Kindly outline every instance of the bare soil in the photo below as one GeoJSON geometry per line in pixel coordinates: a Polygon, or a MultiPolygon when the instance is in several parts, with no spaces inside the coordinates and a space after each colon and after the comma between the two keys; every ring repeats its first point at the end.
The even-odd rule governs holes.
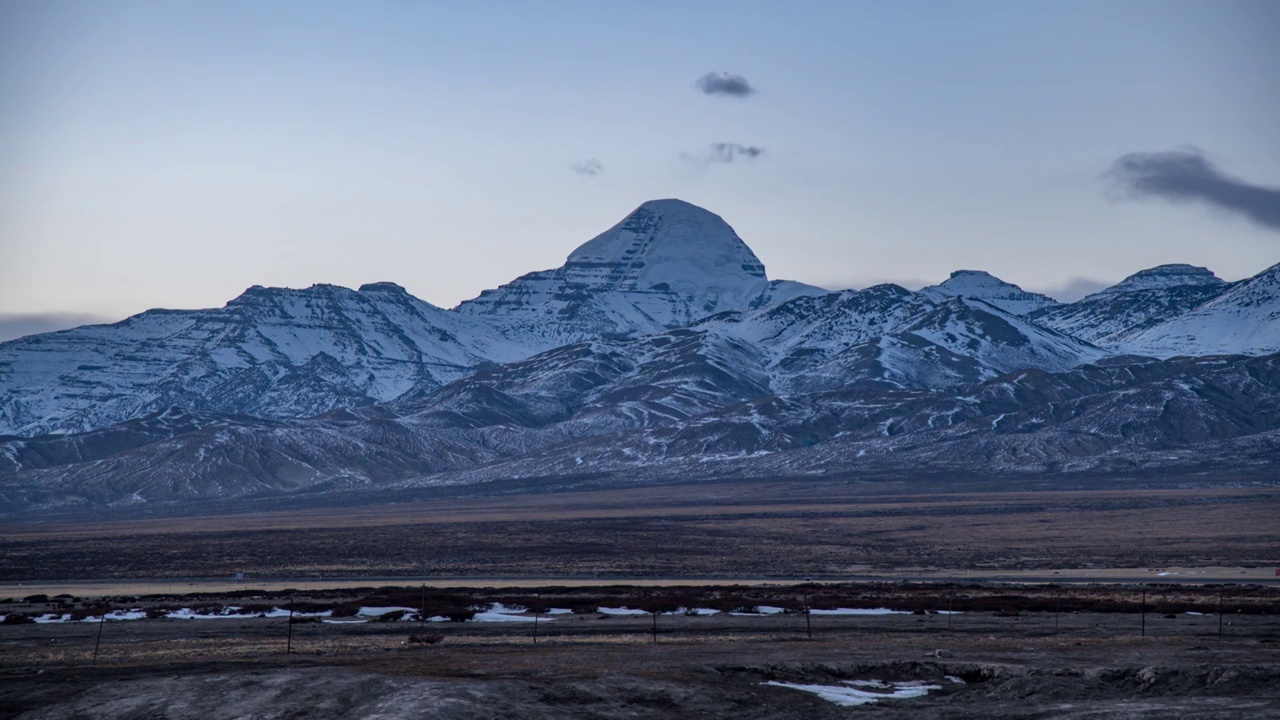
{"type": "Polygon", "coordinates": [[[407,643],[415,623],[294,624],[292,656],[284,653],[289,625],[277,619],[124,622],[106,624],[97,666],[89,665],[97,626],[86,624],[0,627],[0,717],[41,718],[690,718],[832,718],[864,715],[891,718],[1260,718],[1280,715],[1280,615],[1234,616],[1220,641],[1213,616],[1147,617],[1147,638],[1140,635],[1140,617],[1130,613],[1071,613],[1059,618],[1056,632],[1052,613],[971,612],[961,615],[811,616],[812,640],[800,613],[766,617],[660,616],[657,642],[651,636],[651,619],[579,615],[542,624],[537,645],[527,624],[446,623],[435,629],[443,640],[428,646],[407,643]],[[831,685],[850,679],[925,681],[942,687],[924,697],[845,709],[797,690],[763,684],[769,681],[831,685]]]}

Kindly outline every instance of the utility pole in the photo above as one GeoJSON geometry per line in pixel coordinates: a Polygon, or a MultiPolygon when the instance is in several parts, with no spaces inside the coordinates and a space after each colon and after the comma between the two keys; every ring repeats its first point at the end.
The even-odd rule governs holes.
{"type": "Polygon", "coordinates": [[[656,607],[651,614],[652,616],[652,642],[655,643],[657,642],[657,633],[656,624],[657,616],[659,611],[656,607]]]}
{"type": "Polygon", "coordinates": [[[806,624],[807,636],[809,640],[812,640],[811,614],[807,593],[805,593],[803,597],[804,605],[804,612],[806,620],[806,624]]]}
{"type": "Polygon", "coordinates": [[[1146,597],[1146,590],[1145,586],[1142,593],[1141,616],[1141,633],[1142,637],[1145,637],[1145,623],[1146,605],[1145,601],[1146,597]]]}
{"type": "Polygon", "coordinates": [[[98,631],[94,649],[92,665],[96,666],[96,662],[98,655],[103,629],[105,622],[106,608],[104,607],[101,612],[98,631]]]}
{"type": "Polygon", "coordinates": [[[1224,590],[1220,587],[1218,610],[1218,617],[1219,621],[1218,626],[1218,638],[1221,642],[1223,638],[1223,600],[1224,590]]]}
{"type": "Polygon", "coordinates": [[[287,643],[286,656],[291,655],[292,631],[294,612],[294,600],[291,596],[290,603],[288,621],[287,643]]]}
{"type": "Polygon", "coordinates": [[[1060,591],[1055,594],[1055,634],[1057,634],[1059,630],[1059,623],[1060,605],[1061,595],[1060,591]]]}
{"type": "Polygon", "coordinates": [[[947,629],[950,633],[951,628],[952,616],[954,613],[953,609],[954,593],[949,597],[948,608],[947,625],[947,629]]]}
{"type": "Polygon", "coordinates": [[[534,610],[535,614],[533,628],[533,643],[537,645],[538,637],[538,625],[540,613],[540,595],[535,593],[535,603],[534,610]]]}
{"type": "Polygon", "coordinates": [[[425,623],[426,619],[425,610],[425,600],[426,598],[425,583],[423,583],[421,589],[420,618],[420,634],[425,631],[425,623]]]}

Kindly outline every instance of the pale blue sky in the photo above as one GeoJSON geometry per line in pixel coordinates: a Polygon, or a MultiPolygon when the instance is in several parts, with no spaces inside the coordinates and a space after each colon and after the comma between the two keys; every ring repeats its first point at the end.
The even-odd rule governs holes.
{"type": "Polygon", "coordinates": [[[1280,187],[1280,2],[1216,0],[928,2],[373,2],[17,0],[0,4],[0,315],[83,312],[115,319],[149,307],[218,307],[250,285],[358,284],[389,279],[446,308],[530,270],[549,268],[647,198],[681,197],[722,215],[761,257],[771,275],[839,288],[881,281],[937,282],[956,268],[980,268],[1033,289],[1057,290],[1080,278],[1104,283],[1159,263],[1190,261],[1237,280],[1280,260],[1280,233],[1204,207],[1108,200],[1102,175],[1121,154],[1196,145],[1225,172],[1262,185],[1280,187]],[[710,70],[741,74],[759,91],[746,98],[704,95],[693,83],[710,70]],[[718,141],[760,146],[762,157],[700,166],[681,159],[718,141]],[[579,176],[569,166],[594,157],[604,168],[594,177],[579,176]]]}

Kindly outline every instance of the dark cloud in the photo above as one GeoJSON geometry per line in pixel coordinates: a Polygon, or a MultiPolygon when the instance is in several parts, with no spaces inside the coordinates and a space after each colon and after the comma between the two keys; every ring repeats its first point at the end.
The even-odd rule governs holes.
{"type": "Polygon", "coordinates": [[[87,324],[114,322],[117,318],[109,318],[97,315],[78,313],[38,313],[36,314],[0,314],[0,342],[29,335],[71,328],[87,324]]]}
{"type": "Polygon", "coordinates": [[[594,177],[600,174],[603,170],[603,166],[601,162],[594,158],[577,162],[569,167],[575,173],[581,176],[594,177]]]}
{"type": "Polygon", "coordinates": [[[1114,183],[1120,197],[1139,198],[1157,197],[1172,202],[1202,202],[1221,210],[1242,216],[1259,225],[1274,230],[1280,230],[1280,189],[1255,185],[1225,174],[1206,158],[1200,150],[1193,148],[1185,150],[1150,153],[1135,153],[1124,155],[1115,161],[1107,175],[1114,183]]]}
{"type": "Polygon", "coordinates": [[[708,95],[727,95],[735,97],[744,97],[754,94],[755,90],[743,76],[726,73],[708,73],[697,80],[696,87],[708,95]]]}
{"type": "Polygon", "coordinates": [[[730,163],[740,158],[748,160],[753,160],[764,154],[765,150],[757,146],[746,146],[736,143],[719,142],[711,144],[708,151],[704,154],[682,153],[682,158],[687,162],[703,165],[713,163],[730,163]]]}
{"type": "Polygon", "coordinates": [[[739,157],[743,157],[749,159],[755,159],[764,153],[764,149],[757,146],[745,146],[735,143],[715,143],[711,145],[711,158],[717,161],[726,162],[731,162],[739,157]]]}

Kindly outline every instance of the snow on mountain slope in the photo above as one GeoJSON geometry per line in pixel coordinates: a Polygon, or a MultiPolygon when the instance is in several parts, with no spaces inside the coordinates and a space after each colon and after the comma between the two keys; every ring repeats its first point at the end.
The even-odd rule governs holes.
{"type": "Polygon", "coordinates": [[[999,279],[984,271],[966,270],[959,270],[952,273],[949,279],[940,284],[924,288],[919,292],[931,298],[939,301],[954,297],[961,297],[982,300],[1006,312],[1017,315],[1023,315],[1058,304],[1056,300],[1041,294],[1025,291],[1018,286],[999,279]]]}
{"type": "Polygon", "coordinates": [[[801,298],[760,312],[710,321],[724,326],[726,331],[758,344],[773,356],[774,387],[783,392],[807,392],[876,385],[912,388],[954,387],[997,375],[996,370],[970,358],[962,357],[922,337],[902,332],[909,326],[936,311],[938,304],[926,297],[889,283],[857,291],[845,291],[822,296],[801,298]]]}
{"type": "Polygon", "coordinates": [[[518,343],[541,350],[595,338],[632,337],[686,325],[713,314],[765,306],[801,295],[827,292],[795,282],[770,282],[760,261],[722,218],[701,208],[679,200],[657,200],[644,203],[616,225],[573,251],[563,267],[528,274],[457,306],[458,313],[485,318],[518,343]]]}
{"type": "Polygon", "coordinates": [[[1116,349],[1131,353],[1165,357],[1180,355],[1242,354],[1259,355],[1280,351],[1280,263],[1250,278],[1231,285],[1228,289],[1190,311],[1126,336],[1116,345],[1116,349]]]}
{"type": "MultiPolygon", "coordinates": [[[[32,467],[10,474],[0,474],[0,509],[35,505],[45,507],[124,506],[187,500],[212,500],[375,489],[387,483],[503,460],[502,439],[485,438],[485,433],[445,430],[426,433],[394,418],[351,422],[322,418],[303,420],[270,420],[243,417],[215,422],[141,446],[112,452],[107,448],[83,461],[56,466],[32,467]]],[[[10,444],[45,443],[45,437],[10,444]]],[[[80,443],[80,436],[72,435],[67,443],[80,443]]],[[[513,444],[515,456],[527,449],[513,444]]]]}
{"type": "Polygon", "coordinates": [[[618,434],[584,438],[575,443],[454,475],[455,481],[476,482],[501,478],[571,476],[583,467],[629,480],[698,477],[792,477],[800,475],[893,475],[1033,472],[1040,478],[1074,472],[1139,473],[1197,472],[1209,468],[1219,477],[1232,472],[1263,472],[1280,458],[1280,356],[1183,359],[1080,366],[1064,372],[1019,371],[949,393],[861,387],[842,391],[758,398],[682,422],[618,434]]]}
{"type": "Polygon", "coordinates": [[[878,337],[845,349],[800,372],[791,373],[775,381],[775,386],[788,393],[798,393],[853,389],[863,387],[941,390],[963,387],[996,376],[999,372],[974,358],[956,353],[917,335],[905,333],[878,337]]]}
{"type": "Polygon", "coordinates": [[[1160,265],[1138,272],[1115,285],[1073,303],[1047,307],[1029,314],[1029,318],[1040,324],[1103,347],[1122,345],[1126,337],[1186,313],[1225,292],[1229,286],[1206,268],[1182,264],[1160,265]]]}
{"type": "Polygon", "coordinates": [[[503,424],[537,428],[564,422],[570,433],[582,435],[672,422],[769,393],[769,378],[764,368],[767,360],[753,345],[712,332],[679,329],[633,340],[598,340],[554,349],[525,360],[488,369],[421,397],[405,398],[390,405],[395,412],[426,426],[472,428],[503,424]]]}
{"type": "MultiPolygon", "coordinates": [[[[722,218],[680,200],[647,201],[617,225],[575,250],[561,268],[529,274],[448,311],[423,303],[392,283],[374,283],[355,291],[321,284],[304,290],[252,288],[220,309],[188,311],[153,310],[119,323],[34,336],[0,344],[0,432],[30,436],[98,429],[172,407],[188,413],[243,414],[265,419],[302,418],[342,408],[394,415],[412,406],[419,415],[405,422],[416,432],[555,425],[568,434],[593,434],[589,421],[608,427],[649,427],[759,395],[874,389],[949,391],[1019,369],[1061,371],[1114,354],[1264,353],[1279,349],[1280,265],[1242,283],[1226,285],[1202,268],[1161,265],[1079,302],[1064,306],[980,272],[960,271],[940,285],[914,293],[892,284],[834,293],[790,281],[769,281],[759,260],[722,218]],[[476,383],[444,387],[481,371],[476,383]],[[510,385],[518,374],[531,390],[510,385]]],[[[530,435],[493,430],[488,439],[518,452],[530,435]]],[[[133,427],[109,442],[126,444],[159,435],[133,427]]],[[[47,444],[59,453],[78,452],[109,437],[104,435],[69,445],[47,444]]],[[[35,462],[29,447],[19,464],[35,462]]]]}
{"type": "Polygon", "coordinates": [[[802,297],[752,313],[708,319],[707,325],[720,325],[736,336],[769,347],[781,358],[794,348],[805,348],[809,351],[840,350],[896,330],[906,321],[926,312],[935,305],[931,300],[893,284],[884,284],[858,291],[852,290],[802,297]]]}
{"type": "Polygon", "coordinates": [[[888,283],[863,290],[800,298],[762,311],[713,317],[701,324],[756,343],[773,356],[774,386],[782,391],[814,391],[878,382],[908,388],[957,387],[1025,366],[1059,371],[1102,356],[1096,347],[1045,328],[982,301],[941,296],[941,301],[888,283]]]}
{"type": "Polygon", "coordinates": [[[9,473],[95,460],[198,430],[203,427],[219,424],[224,425],[234,423],[236,418],[202,413],[192,413],[176,408],[167,409],[90,432],[38,436],[34,438],[10,439],[0,437],[0,473],[9,473]]]}
{"type": "Polygon", "coordinates": [[[947,301],[928,314],[914,321],[901,331],[926,339],[955,353],[969,357],[1001,372],[1027,368],[1060,371],[1105,357],[1105,353],[1098,348],[1080,340],[1040,326],[1019,316],[1005,312],[983,301],[956,297],[947,301]]]}
{"type": "Polygon", "coordinates": [[[476,364],[507,361],[525,354],[480,324],[420,301],[392,283],[377,283],[355,290],[320,284],[304,290],[251,288],[221,309],[186,311],[152,310],[111,325],[100,325],[32,336],[0,344],[0,432],[30,434],[94,429],[171,406],[276,417],[311,415],[337,407],[388,401],[417,386],[435,387],[469,373],[476,364]]]}
{"type": "Polygon", "coordinates": [[[1280,445],[1280,356],[1110,361],[1057,372],[1022,370],[966,387],[930,391],[871,384],[832,391],[771,396],[760,382],[765,374],[733,372],[764,363],[751,360],[752,349],[714,332],[681,330],[640,340],[585,343],[479,373],[419,398],[403,418],[391,414],[401,403],[354,412],[340,411],[309,419],[272,420],[168,411],[85,435],[0,439],[0,513],[27,509],[308,494],[528,479],[540,487],[571,486],[584,476],[604,485],[669,479],[782,476],[822,473],[890,474],[1023,472],[1142,471],[1151,466],[1181,472],[1210,464],[1216,473],[1274,466],[1280,445]]]}
{"type": "Polygon", "coordinates": [[[130,504],[193,498],[235,498],[257,493],[280,494],[371,488],[415,477],[471,467],[544,451],[589,436],[670,424],[769,393],[765,359],[749,344],[709,332],[680,329],[635,340],[594,341],[555,349],[523,361],[494,366],[429,393],[421,388],[391,403],[358,412],[338,411],[312,418],[277,420],[168,410],[87,433],[26,438],[0,438],[0,506],[37,504],[56,494],[59,506],[92,503],[130,504]]]}

